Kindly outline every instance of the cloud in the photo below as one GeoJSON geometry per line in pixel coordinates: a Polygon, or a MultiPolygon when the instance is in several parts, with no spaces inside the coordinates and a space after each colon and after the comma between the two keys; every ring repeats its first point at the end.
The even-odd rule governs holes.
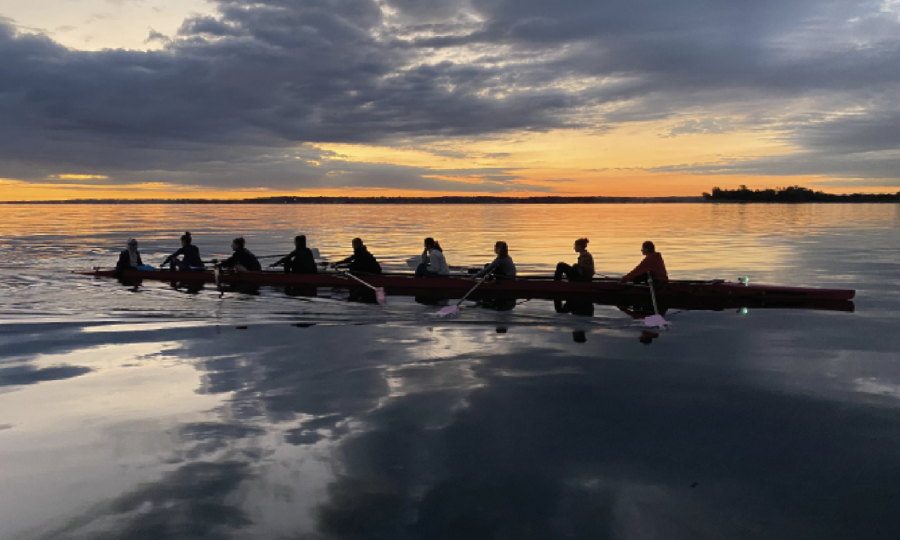
{"type": "Polygon", "coordinates": [[[728,119],[705,118],[698,120],[695,119],[687,120],[671,129],[669,133],[670,138],[686,134],[720,134],[732,131],[736,128],[733,122],[728,119]]]}
{"type": "Polygon", "coordinates": [[[169,37],[151,28],[148,36],[144,43],[147,44],[155,42],[166,43],[170,42],[171,40],[169,37]]]}
{"type": "Polygon", "coordinates": [[[838,182],[820,182],[818,184],[847,187],[855,185],[876,186],[900,186],[900,180],[897,176],[897,172],[900,168],[900,152],[894,152],[853,155],[830,155],[826,153],[818,153],[806,152],[782,156],[771,156],[749,159],[732,159],[717,163],[706,163],[675,165],[648,169],[653,172],[683,172],[701,175],[753,175],[775,177],[808,176],[843,179],[838,182]]]}
{"type": "MultiPolygon", "coordinates": [[[[384,4],[370,0],[219,0],[217,15],[188,17],[172,39],[152,30],[147,42],[163,43],[163,50],[83,52],[66,49],[47,36],[18,30],[10,20],[0,20],[0,176],[29,179],[73,169],[92,170],[125,184],[149,176],[168,176],[176,184],[206,184],[216,174],[223,187],[234,184],[236,175],[219,174],[235,168],[253,185],[301,188],[323,185],[327,177],[304,165],[265,158],[310,143],[350,143],[392,145],[392,141],[443,138],[463,141],[515,132],[583,128],[612,133],[615,126],[636,121],[676,118],[681,121],[669,135],[725,133],[737,125],[774,132],[804,152],[865,152],[895,148],[900,141],[892,99],[900,84],[900,22],[878,4],[829,0],[765,1],[739,4],[702,0],[612,3],[589,0],[462,0],[458,1],[392,0],[384,4]],[[855,116],[817,122],[815,115],[833,116],[869,107],[855,116]],[[837,125],[841,138],[824,130],[837,125]]],[[[453,189],[446,182],[422,178],[422,171],[399,167],[391,171],[373,166],[350,175],[358,185],[369,172],[383,187],[418,186],[422,189],[453,189]]],[[[852,162],[865,169],[865,158],[831,161],[835,175],[852,162]]]]}
{"type": "Polygon", "coordinates": [[[67,379],[80,376],[93,371],[91,368],[80,366],[60,366],[44,368],[36,368],[32,366],[17,366],[0,369],[0,387],[4,386],[25,385],[36,384],[42,382],[67,379]]]}

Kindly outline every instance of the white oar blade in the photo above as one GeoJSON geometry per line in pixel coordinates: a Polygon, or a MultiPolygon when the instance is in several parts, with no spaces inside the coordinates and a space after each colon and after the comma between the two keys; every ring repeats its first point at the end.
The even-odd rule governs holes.
{"type": "Polygon", "coordinates": [[[384,289],[380,287],[375,287],[375,294],[378,304],[385,306],[386,304],[386,295],[384,289]]]}
{"type": "Polygon", "coordinates": [[[648,317],[644,319],[644,326],[649,327],[665,327],[669,325],[668,321],[665,320],[662,316],[658,315],[654,315],[648,317]]]}

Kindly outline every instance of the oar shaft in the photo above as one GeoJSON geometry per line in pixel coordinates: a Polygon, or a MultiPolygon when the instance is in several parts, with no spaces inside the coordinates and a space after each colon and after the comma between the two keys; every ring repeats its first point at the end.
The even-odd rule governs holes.
{"type": "Polygon", "coordinates": [[[486,281],[489,276],[494,272],[492,270],[487,274],[471,289],[470,289],[456,305],[460,306],[468,297],[470,295],[482,284],[486,281]]]}
{"type": "Polygon", "coordinates": [[[651,293],[651,297],[655,315],[659,315],[659,312],[656,299],[655,292],[653,285],[653,281],[652,274],[648,272],[648,283],[651,293]]]}
{"type": "Polygon", "coordinates": [[[222,294],[222,290],[220,282],[220,268],[218,264],[217,263],[214,267],[214,277],[216,288],[220,293],[220,295],[222,294]]]}
{"type": "Polygon", "coordinates": [[[344,275],[353,279],[371,289],[374,291],[377,291],[377,288],[348,272],[343,272],[344,275]]]}

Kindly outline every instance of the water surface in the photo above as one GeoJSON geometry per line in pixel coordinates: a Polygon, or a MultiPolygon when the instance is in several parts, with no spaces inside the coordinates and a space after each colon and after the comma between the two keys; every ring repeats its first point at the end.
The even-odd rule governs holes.
{"type": "Polygon", "coordinates": [[[344,539],[351,538],[898,538],[900,530],[900,368],[899,364],[898,205],[630,205],[280,206],[9,205],[0,219],[0,539],[234,538],[344,539]],[[748,274],[754,282],[857,289],[856,312],[757,309],[673,313],[673,328],[646,345],[630,317],[612,306],[596,306],[592,318],[556,313],[549,302],[525,301],[505,312],[471,307],[450,321],[427,317],[437,308],[392,296],[387,308],[345,302],[343,297],[301,298],[264,288],[259,295],[186,293],[162,283],[131,287],[70,274],[72,270],[112,265],[126,238],[138,237],[146,261],[158,263],[188,229],[206,256],[225,255],[230,238],[242,234],[257,254],[281,253],[300,232],[329,259],[348,255],[350,239],[359,235],[389,268],[401,270],[427,234],[440,239],[451,265],[484,264],[496,239],[507,240],[522,271],[546,274],[561,260],[573,261],[572,240],[587,235],[601,274],[618,275],[637,263],[642,240],[655,240],[675,278],[734,278],[748,274]]]}

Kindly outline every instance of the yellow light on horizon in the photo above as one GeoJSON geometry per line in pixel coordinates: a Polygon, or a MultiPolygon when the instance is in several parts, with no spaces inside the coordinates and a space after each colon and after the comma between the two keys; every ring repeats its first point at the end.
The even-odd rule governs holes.
{"type": "Polygon", "coordinates": [[[105,175],[81,174],[62,174],[58,175],[52,175],[48,178],[65,179],[83,180],[96,179],[109,179],[109,176],[105,175]]]}

